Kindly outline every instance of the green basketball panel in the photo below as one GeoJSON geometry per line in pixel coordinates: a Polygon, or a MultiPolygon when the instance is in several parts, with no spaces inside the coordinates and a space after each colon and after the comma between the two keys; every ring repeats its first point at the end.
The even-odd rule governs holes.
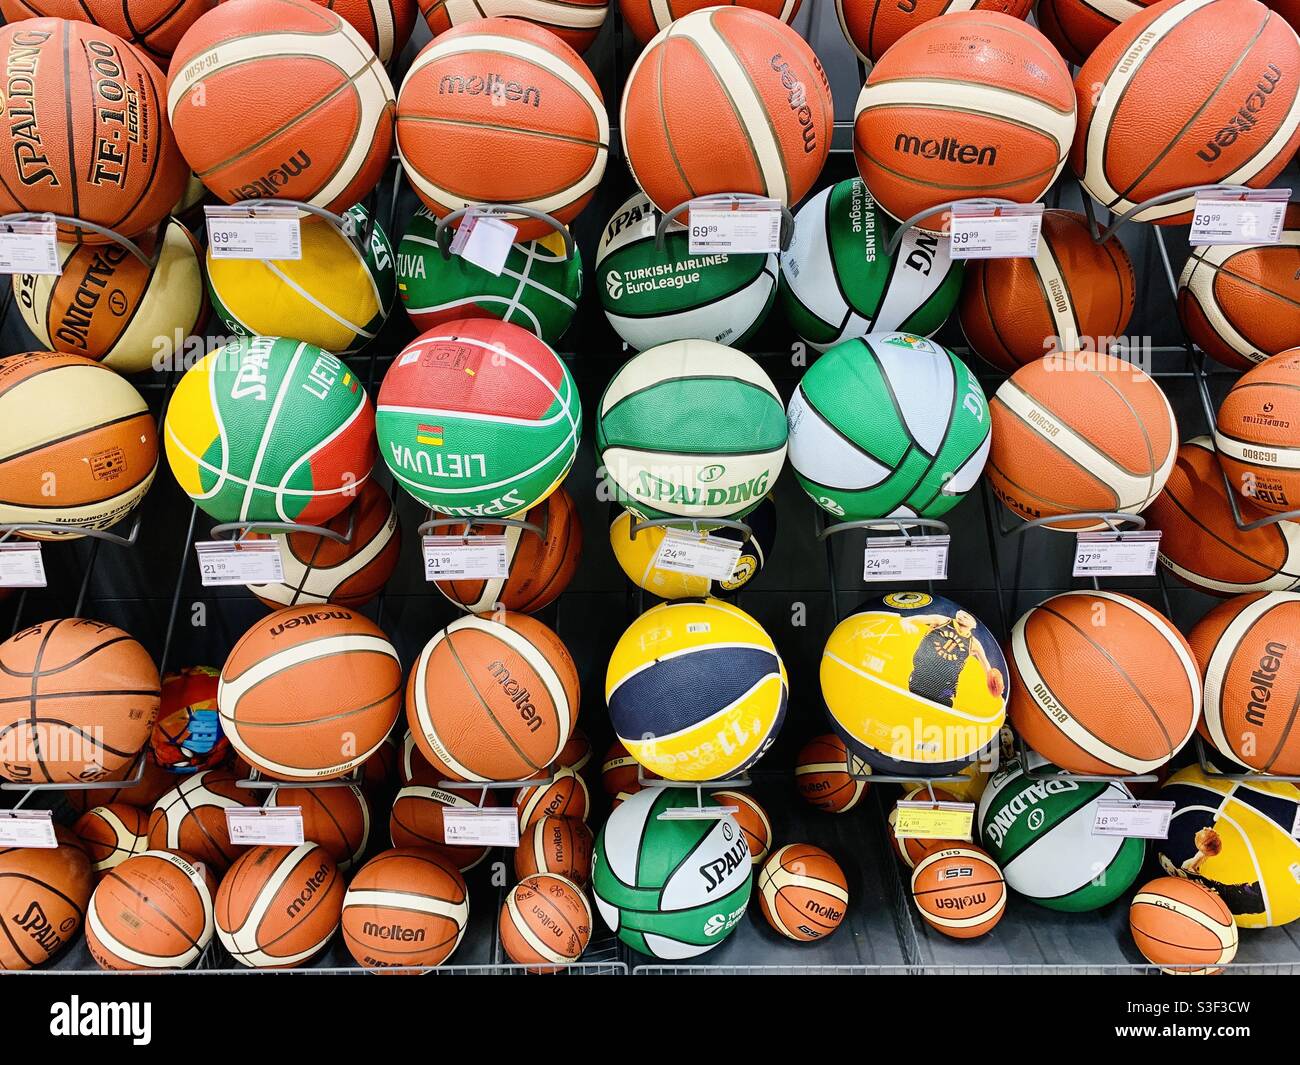
{"type": "Polygon", "coordinates": [[[667,380],[628,396],[601,415],[598,436],[602,450],[607,446],[639,447],[676,453],[733,454],[774,450],[784,445],[787,435],[786,415],[779,401],[765,390],[735,379],[699,378],[667,380]]]}

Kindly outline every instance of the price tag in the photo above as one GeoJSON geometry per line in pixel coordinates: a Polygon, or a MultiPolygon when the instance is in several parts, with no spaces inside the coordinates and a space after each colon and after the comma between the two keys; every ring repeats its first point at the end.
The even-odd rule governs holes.
{"type": "Polygon", "coordinates": [[[865,544],[863,580],[869,582],[904,580],[911,581],[946,580],[951,537],[947,535],[928,536],[868,537],[865,544]]]}
{"type": "Polygon", "coordinates": [[[952,207],[949,240],[951,258],[960,260],[1021,257],[1032,258],[1037,254],[1043,207],[1042,203],[994,206],[976,203],[957,203],[952,207]]]}
{"type": "Polygon", "coordinates": [[[1290,833],[1293,838],[1300,839],[1300,808],[1297,808],[1295,820],[1290,833]]]}
{"type": "Polygon", "coordinates": [[[1159,839],[1167,838],[1175,802],[1161,800],[1133,801],[1099,799],[1096,804],[1092,834],[1100,836],[1120,836],[1159,839]]]}
{"type": "Polygon", "coordinates": [[[304,830],[301,806],[271,807],[244,807],[226,808],[225,813],[229,838],[232,844],[245,846],[262,845],[285,846],[298,846],[304,842],[304,830]]]}
{"type": "Polygon", "coordinates": [[[746,253],[774,253],[779,251],[782,215],[780,201],[773,199],[756,199],[723,204],[713,202],[693,203],[688,211],[688,243],[690,255],[713,252],[746,253]]]}
{"type": "Polygon", "coordinates": [[[296,261],[302,258],[300,223],[297,208],[286,206],[243,207],[205,206],[205,213],[209,248],[214,259],[277,260],[296,261]]]}
{"type": "Polygon", "coordinates": [[[489,579],[509,577],[509,561],[506,535],[453,536],[445,535],[425,535],[422,540],[426,581],[458,579],[489,579]]]}
{"type": "Polygon", "coordinates": [[[1203,192],[1196,195],[1189,241],[1190,245],[1275,244],[1280,242],[1286,209],[1290,196],[1288,189],[1253,190],[1247,194],[1203,192]]]}
{"type": "Polygon", "coordinates": [[[0,587],[47,587],[47,581],[40,544],[36,542],[14,542],[0,544],[0,587]]]}
{"type": "Polygon", "coordinates": [[[10,847],[40,849],[57,849],[58,843],[51,810],[5,810],[0,812],[0,847],[10,847]]]}
{"type": "Polygon", "coordinates": [[[496,276],[501,275],[511,249],[518,236],[518,227],[499,217],[481,214],[471,209],[461,220],[450,244],[450,252],[496,276]]]}
{"type": "Polygon", "coordinates": [[[207,587],[275,583],[284,581],[283,562],[278,542],[274,539],[197,541],[194,546],[198,557],[201,583],[207,587]]]}
{"type": "Polygon", "coordinates": [[[1142,530],[1121,535],[1111,531],[1078,533],[1072,576],[1148,576],[1155,572],[1161,534],[1159,530],[1142,530]]]}
{"type": "Polygon", "coordinates": [[[739,807],[734,805],[725,806],[721,805],[706,807],[675,807],[667,809],[656,816],[658,820],[719,820],[723,815],[739,813],[739,807]]]}
{"type": "Polygon", "coordinates": [[[445,842],[452,845],[517,847],[519,843],[519,831],[518,812],[513,808],[468,808],[448,807],[443,810],[443,825],[445,842]]]}
{"type": "Polygon", "coordinates": [[[975,807],[973,803],[914,801],[903,801],[899,800],[893,829],[897,839],[910,838],[971,841],[975,807]]]}
{"type": "Polygon", "coordinates": [[[62,269],[57,245],[57,226],[52,219],[0,224],[0,274],[34,274],[59,275],[62,269]]]}
{"type": "Polygon", "coordinates": [[[666,528],[664,537],[656,554],[653,566],[671,571],[704,576],[713,580],[726,581],[733,576],[740,557],[742,546],[740,541],[718,538],[678,529],[666,528]]]}

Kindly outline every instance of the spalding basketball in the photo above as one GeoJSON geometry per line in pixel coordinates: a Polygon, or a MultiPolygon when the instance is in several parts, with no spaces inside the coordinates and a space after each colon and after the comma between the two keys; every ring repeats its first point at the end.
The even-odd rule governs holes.
{"type": "Polygon", "coordinates": [[[185,372],[172,395],[164,422],[165,452],[174,477],[195,503],[217,521],[269,521],[320,524],[348,507],[369,476],[375,457],[373,409],[357,376],[339,358],[315,346],[292,339],[245,337],[210,353],[185,372]]]}
{"type": "Polygon", "coordinates": [[[838,735],[826,734],[812,739],[805,744],[796,757],[795,772],[795,786],[801,797],[815,808],[831,813],[843,813],[856,807],[866,793],[869,785],[866,779],[871,773],[871,767],[861,759],[850,753],[844,741],[838,735]]]}
{"type": "Polygon", "coordinates": [[[338,213],[361,201],[378,182],[388,164],[393,142],[394,91],[372,47],[339,14],[309,0],[226,0],[200,18],[182,37],[170,65],[167,92],[168,113],[184,158],[212,192],[227,203],[258,197],[300,200],[338,213]]]}
{"type": "Polygon", "coordinates": [[[374,51],[380,62],[386,65],[400,56],[410,37],[416,21],[417,9],[416,0],[315,0],[343,17],[363,38],[374,51]]]}
{"type": "Polygon", "coordinates": [[[660,211],[671,212],[692,198],[719,193],[748,193],[773,198],[792,208],[811,190],[828,157],[834,117],[829,82],[816,54],[797,32],[769,14],[740,7],[699,9],[674,21],[650,41],[628,74],[621,107],[621,128],[625,155],[635,181],[660,211]]]}
{"type": "Polygon", "coordinates": [[[762,914],[774,930],[789,939],[799,942],[815,941],[829,935],[839,927],[847,911],[849,896],[847,881],[841,868],[830,854],[818,847],[802,843],[783,846],[771,855],[758,873],[757,886],[762,914]]]}
{"type": "Polygon", "coordinates": [[[714,801],[723,806],[735,808],[731,815],[735,819],[746,839],[753,865],[761,866],[769,854],[773,841],[773,829],[770,817],[759,802],[746,791],[719,790],[711,793],[714,801]]]}
{"type": "Polygon", "coordinates": [[[101,876],[130,857],[144,851],[148,846],[148,817],[143,810],[122,803],[94,808],[79,817],[72,829],[91,861],[94,872],[101,876]]]}
{"type": "Polygon", "coordinates": [[[1038,26],[1069,63],[1076,65],[1083,63],[1103,40],[1121,23],[1150,4],[1154,0],[1038,0],[1035,9],[1035,20],[1038,26]]]}
{"type": "Polygon", "coordinates": [[[974,845],[958,845],[935,850],[918,861],[911,878],[911,894],[920,914],[929,926],[951,938],[970,939],[986,934],[1001,920],[1006,908],[1007,889],[1001,871],[986,852],[974,845]]]}
{"type": "Polygon", "coordinates": [[[530,967],[529,971],[551,973],[579,959],[590,941],[593,920],[590,905],[583,890],[567,878],[551,873],[538,873],[525,878],[508,893],[502,908],[498,925],[502,949],[512,962],[530,967]]]}
{"type": "Polygon", "coordinates": [[[1206,887],[1181,877],[1167,876],[1155,879],[1139,889],[1130,904],[1129,925],[1135,943],[1146,959],[1161,968],[1162,972],[1177,975],[1214,975],[1235,957],[1238,945],[1238,930],[1231,912],[1220,896],[1206,887]]]}
{"type": "Polygon", "coordinates": [[[264,804],[266,808],[283,807],[299,807],[302,812],[304,840],[320,845],[333,859],[340,872],[346,872],[359,863],[369,844],[372,824],[369,803],[360,787],[353,785],[332,787],[278,787],[271,792],[264,804]]]}
{"type": "Polygon", "coordinates": [[[80,931],[95,882],[91,862],[82,848],[60,828],[60,844],[55,848],[0,847],[0,972],[28,970],[39,966],[64,949],[80,931]]]}
{"type": "MultiPolygon", "coordinates": [[[[1080,117],[1069,160],[1086,191],[1108,211],[1123,215],[1145,200],[1192,186],[1230,184],[1267,187],[1300,148],[1300,92],[1294,82],[1300,67],[1300,42],[1289,24],[1256,0],[1162,0],[1130,17],[1104,39],[1075,75],[1080,117]]],[[[1179,225],[1189,221],[1194,198],[1188,194],[1171,202],[1147,208],[1131,216],[1137,221],[1179,225]]]]}
{"type": "Polygon", "coordinates": [[[160,680],[151,656],[137,641],[117,627],[89,619],[57,619],[26,628],[0,644],[0,777],[19,783],[89,783],[105,779],[130,765],[149,739],[160,701],[160,680]]]}
{"type": "Polygon", "coordinates": [[[255,768],[277,779],[314,780],[341,776],[365,761],[383,742],[400,712],[403,677],[397,651],[375,623],[346,606],[308,606],[281,609],[253,625],[233,648],[222,669],[218,700],[223,728],[237,751],[255,768]]]}
{"type": "MultiPolygon", "coordinates": [[[[1068,67],[1045,37],[1022,20],[1000,12],[979,10],[948,13],[919,25],[875,64],[858,98],[854,123],[854,152],[859,172],[884,211],[903,221],[949,201],[990,196],[1026,203],[1040,199],[1064,165],[1075,130],[1076,104],[1068,67]]],[[[923,228],[938,230],[943,218],[936,211],[920,220],[923,228]]]]}
{"type": "Polygon", "coordinates": [[[526,19],[544,27],[576,51],[583,51],[593,42],[605,21],[610,0],[419,0],[420,9],[435,38],[453,26],[487,17],[498,16],[526,19]]]}
{"type": "Polygon", "coordinates": [[[257,792],[239,787],[234,773],[223,769],[205,770],[187,778],[159,798],[149,817],[148,843],[152,849],[182,852],[220,874],[237,858],[241,848],[230,840],[226,817],[227,809],[255,806],[258,802],[257,792]]]}
{"type": "MultiPolygon", "coordinates": [[[[625,22],[640,43],[645,44],[676,21],[698,9],[715,6],[710,0],[671,0],[667,3],[661,3],[654,0],[619,0],[619,8],[625,22]]],[[[742,0],[737,6],[758,11],[776,18],[785,23],[790,23],[800,9],[801,0],[742,0]]]]}
{"type": "MultiPolygon", "coordinates": [[[[164,80],[160,70],[136,48],[110,32],[85,22],[35,17],[0,27],[0,52],[6,56],[6,106],[11,112],[13,144],[0,163],[0,213],[48,212],[85,220],[131,238],[156,228],[180,197],[189,174],[165,117],[164,80]]],[[[92,231],[65,225],[58,228],[63,240],[101,244],[109,239],[92,231]]]]}
{"type": "Polygon", "coordinates": [[[173,774],[189,774],[225,763],[232,749],[221,728],[217,706],[219,671],[211,666],[192,666],[163,677],[160,710],[152,732],[149,750],[155,762],[173,774]]]}
{"type": "Polygon", "coordinates": [[[46,16],[88,22],[110,32],[137,48],[162,70],[166,69],[171,55],[184,32],[194,21],[215,4],[216,0],[0,0],[0,13],[9,24],[26,18],[46,16]]]}
{"type": "Polygon", "coordinates": [[[560,875],[581,886],[590,880],[593,839],[591,831],[581,819],[556,816],[544,816],[533,822],[521,831],[519,846],[515,849],[514,864],[516,875],[521,879],[539,873],[550,873],[560,875]]]}
{"type": "Polygon", "coordinates": [[[1018,19],[1026,19],[1034,0],[910,0],[906,3],[891,3],[886,0],[836,0],[836,9],[840,25],[846,39],[860,59],[869,65],[878,61],[891,46],[916,27],[946,13],[973,9],[1003,13],[1018,19]]]}
{"type": "Polygon", "coordinates": [[[454,789],[416,783],[406,785],[399,790],[392,806],[389,824],[389,834],[394,848],[420,848],[434,853],[463,873],[475,867],[485,859],[492,848],[481,845],[459,845],[446,842],[444,811],[450,809],[464,810],[498,806],[499,802],[491,790],[454,789]]]}
{"type": "MultiPolygon", "coordinates": [[[[597,80],[576,52],[547,29],[520,19],[488,18],[457,26],[440,34],[412,61],[398,96],[397,141],[405,173],[420,198],[438,217],[481,202],[531,207],[567,224],[589,203],[604,173],[609,146],[609,121],[597,80]]],[[[533,239],[551,232],[551,223],[524,215],[507,214],[520,239],[533,239]]]]}
{"type": "Polygon", "coordinates": [[[1300,452],[1295,429],[1298,409],[1294,397],[1300,384],[1300,346],[1278,354],[1238,378],[1219,407],[1213,439],[1224,472],[1233,488],[1257,507],[1275,514],[1300,509],[1300,452]]]}
{"type": "MultiPolygon", "coordinates": [[[[1062,352],[1049,355],[1017,370],[996,392],[990,405],[993,441],[987,472],[991,491],[1016,515],[1027,520],[1085,512],[1141,513],[1162,490],[1175,461],[1179,437],[1173,410],[1157,382],[1132,363],[1101,353],[1062,352]]],[[[1051,529],[1103,529],[1105,524],[1089,518],[1058,522],[1051,529]]]]}
{"type": "Polygon", "coordinates": [[[153,848],[126,860],[100,881],[90,901],[86,921],[86,946],[100,968],[111,971],[186,969],[196,963],[211,940],[214,932],[214,905],[208,879],[186,856],[153,848]]]}

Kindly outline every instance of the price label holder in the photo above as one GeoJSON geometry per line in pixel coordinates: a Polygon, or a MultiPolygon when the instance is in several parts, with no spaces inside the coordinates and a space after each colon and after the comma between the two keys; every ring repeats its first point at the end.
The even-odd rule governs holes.
{"type": "Polygon", "coordinates": [[[53,219],[0,223],[0,274],[29,274],[60,275],[62,267],[57,246],[57,227],[53,219]]]}
{"type": "Polygon", "coordinates": [[[496,579],[509,577],[509,561],[506,535],[502,534],[467,536],[441,535],[425,535],[422,544],[426,581],[459,579],[496,579]]]}
{"type": "Polygon", "coordinates": [[[209,248],[214,259],[272,260],[297,261],[302,259],[301,228],[298,209],[291,206],[272,205],[256,207],[208,206],[204,207],[209,248]]]}
{"type": "Polygon", "coordinates": [[[1189,238],[1189,245],[1278,244],[1281,239],[1285,213],[1290,197],[1289,189],[1262,189],[1239,193],[1197,192],[1189,238]]]}
{"type": "Polygon", "coordinates": [[[657,815],[657,819],[666,821],[677,820],[718,820],[724,815],[733,815],[739,812],[739,807],[735,805],[715,805],[708,807],[676,807],[667,809],[657,815]]]}
{"type": "Polygon", "coordinates": [[[281,807],[243,807],[229,808],[225,811],[228,834],[232,844],[244,846],[262,845],[285,846],[298,846],[304,842],[304,830],[301,806],[285,806],[281,807]]]}
{"type": "Polygon", "coordinates": [[[518,847],[520,838],[519,831],[518,811],[512,806],[508,808],[466,808],[448,807],[443,810],[444,841],[450,845],[518,847]]]}
{"type": "Polygon", "coordinates": [[[897,811],[894,826],[895,837],[899,839],[909,838],[971,841],[975,807],[973,803],[900,800],[896,805],[897,811]]]}
{"type": "Polygon", "coordinates": [[[1093,836],[1119,836],[1152,839],[1163,839],[1167,838],[1175,803],[1171,801],[1157,800],[1119,800],[1099,799],[1096,804],[1092,832],[1093,836]]]}
{"type": "Polygon", "coordinates": [[[922,581],[946,579],[951,537],[947,534],[926,536],[868,537],[864,549],[863,578],[865,582],[894,581],[922,581]]]}
{"type": "Polygon", "coordinates": [[[688,246],[690,255],[707,254],[713,252],[766,254],[779,252],[782,216],[781,203],[777,199],[761,198],[722,203],[711,201],[690,204],[688,215],[688,246]]]}
{"type": "Polygon", "coordinates": [[[0,847],[11,847],[37,849],[53,849],[59,847],[52,816],[52,810],[2,810],[0,814],[0,847]]]}
{"type": "Polygon", "coordinates": [[[1101,576],[1148,576],[1155,573],[1161,535],[1160,530],[1144,530],[1122,533],[1110,531],[1078,532],[1072,574],[1076,577],[1101,576]]]}
{"type": "Polygon", "coordinates": [[[198,541],[194,544],[198,559],[202,586],[211,587],[273,583],[284,581],[283,561],[278,543],[272,539],[245,540],[240,541],[230,540],[198,541]]]}
{"type": "Polygon", "coordinates": [[[501,275],[511,249],[518,237],[518,227],[504,219],[470,209],[461,219],[449,247],[452,254],[456,255],[496,276],[501,275]]]}
{"type": "Polygon", "coordinates": [[[1033,258],[1037,253],[1044,204],[991,205],[974,202],[959,202],[952,205],[949,232],[950,257],[959,260],[1026,257],[1033,258]]]}
{"type": "Polygon", "coordinates": [[[47,586],[47,581],[40,544],[36,542],[0,542],[0,587],[19,588],[38,588],[47,586]]]}
{"type": "Polygon", "coordinates": [[[1296,814],[1290,835],[1294,838],[1300,839],[1300,808],[1298,808],[1296,814]]]}
{"type": "Polygon", "coordinates": [[[742,542],[669,527],[665,529],[665,534],[657,552],[653,565],[658,568],[689,574],[704,576],[712,580],[727,581],[733,576],[740,557],[742,542]]]}

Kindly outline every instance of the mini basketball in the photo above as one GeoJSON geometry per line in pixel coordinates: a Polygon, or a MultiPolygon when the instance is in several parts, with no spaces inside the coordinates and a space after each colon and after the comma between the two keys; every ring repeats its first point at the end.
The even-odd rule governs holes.
{"type": "MultiPolygon", "coordinates": [[[[489,18],[451,27],[422,50],[405,75],[398,98],[397,141],[405,173],[420,198],[438,217],[481,202],[531,207],[567,224],[588,204],[604,172],[609,148],[609,122],[599,84],[578,54],[549,30],[522,19],[489,18]]],[[[512,213],[505,217],[518,229],[517,239],[533,239],[551,232],[550,222],[512,213]]]]}
{"type": "MultiPolygon", "coordinates": [[[[899,809],[897,802],[888,814],[887,823],[889,827],[888,837],[897,857],[907,869],[914,869],[918,861],[933,850],[951,846],[954,841],[934,838],[922,838],[897,835],[896,828],[899,809]]],[[[908,789],[901,797],[898,802],[949,803],[964,801],[951,792],[936,786],[916,786],[908,789]]]]}
{"type": "Polygon", "coordinates": [[[185,856],[152,848],[123,862],[101,880],[90,900],[86,920],[86,947],[101,969],[112,971],[185,969],[195,964],[211,940],[214,932],[213,898],[207,876],[185,856]]]}
{"type": "Polygon", "coordinates": [[[595,39],[605,21],[609,6],[608,0],[420,0],[420,9],[435,38],[453,26],[491,16],[518,17],[541,25],[577,51],[584,51],[595,39]]]}
{"type": "Polygon", "coordinates": [[[78,538],[82,529],[107,529],[125,518],[141,501],[151,485],[159,462],[155,421],[139,391],[108,368],[78,355],[39,351],[0,358],[0,503],[0,522],[11,524],[44,523],[67,528],[26,532],[26,538],[46,540],[78,538]]]}
{"type": "Polygon", "coordinates": [[[525,829],[544,817],[555,816],[586,820],[590,809],[590,797],[585,780],[570,767],[553,767],[543,772],[551,778],[548,782],[523,787],[517,790],[514,797],[514,804],[519,813],[520,828],[525,829]]]}
{"type": "Polygon", "coordinates": [[[401,787],[393,803],[389,823],[389,834],[394,848],[419,848],[431,851],[463,873],[479,865],[490,851],[490,847],[478,845],[471,846],[448,843],[445,832],[444,811],[449,808],[463,810],[498,806],[499,802],[490,790],[451,789],[431,784],[412,783],[401,787]]]}
{"type": "Polygon", "coordinates": [[[929,926],[951,938],[972,939],[988,933],[1001,919],[1005,911],[1007,891],[1001,871],[989,855],[976,845],[958,845],[935,850],[921,859],[912,872],[911,889],[913,900],[921,916],[929,926]]]}
{"type": "Polygon", "coordinates": [[[92,862],[92,870],[100,877],[129,858],[142,852],[148,848],[148,815],[138,808],[121,803],[95,808],[80,816],[73,827],[73,831],[92,862]]]}
{"type": "Polygon", "coordinates": [[[581,886],[590,881],[593,838],[591,831],[581,819],[548,815],[535,820],[521,831],[520,844],[515,850],[514,865],[516,876],[522,879],[540,873],[557,874],[581,886]]]}
{"type": "Polygon", "coordinates": [[[1213,441],[1224,473],[1235,491],[1263,510],[1278,514],[1300,508],[1300,447],[1296,444],[1294,396],[1300,383],[1300,348],[1292,348],[1268,360],[1239,377],[1219,407],[1213,441]]]}
{"type": "Polygon", "coordinates": [[[596,448],[606,481],[617,502],[645,518],[739,519],[759,505],[774,484],[786,456],[787,432],[780,397],[770,378],[753,358],[735,349],[704,340],[686,340],[658,346],[633,357],[616,372],[601,397],[597,413],[596,448]]]}
{"type": "Polygon", "coordinates": [[[410,673],[406,695],[407,721],[420,752],[445,779],[480,781],[526,779],[554,763],[573,731],[580,705],[577,669],[568,651],[552,629],[525,615],[502,611],[492,615],[471,615],[457,619],[436,634],[423,649],[410,673]]]}
{"type": "MultiPolygon", "coordinates": [[[[1282,18],[1255,0],[1164,0],[1130,16],[1101,42],[1076,74],[1080,117],[1069,159],[1084,188],[1105,210],[1124,215],[1147,199],[1192,186],[1229,183],[1263,188],[1273,181],[1300,147],[1300,100],[1291,72],[1300,69],[1300,40],[1282,18]],[[1145,135],[1135,139],[1130,131],[1141,126],[1145,135]]],[[[1134,221],[1181,225],[1190,220],[1194,197],[1190,195],[1134,213],[1134,221]]]]}
{"type": "Polygon", "coordinates": [[[1018,19],[1025,19],[1033,5],[1032,0],[925,0],[900,4],[874,0],[836,0],[836,10],[844,36],[860,60],[869,67],[881,58],[888,49],[911,30],[943,14],[974,9],[1003,13],[1018,19]]]}
{"type": "Polygon", "coordinates": [[[560,485],[573,462],[581,435],[582,413],[577,388],[567,367],[549,346],[520,326],[489,320],[458,320],[427,332],[403,349],[386,373],[378,396],[376,428],[381,452],[396,481],[422,503],[440,513],[475,518],[516,515],[537,505],[560,485]]]}
{"type": "Polygon", "coordinates": [[[502,949],[513,963],[529,966],[531,972],[553,973],[579,959],[590,942],[593,920],[590,905],[583,890],[565,877],[550,873],[539,873],[526,877],[509,891],[502,907],[498,925],[502,949]]]}
{"type": "Polygon", "coordinates": [[[671,212],[692,198],[719,193],[749,193],[776,199],[790,208],[803,199],[817,179],[828,157],[834,117],[829,81],[815,53],[797,32],[770,14],[737,6],[724,9],[703,8],[676,19],[647,43],[627,77],[620,114],[624,151],[635,182],[661,212],[671,212]]]}
{"type": "Polygon", "coordinates": [[[335,787],[280,787],[273,790],[263,805],[269,808],[295,806],[301,808],[305,841],[318,844],[331,856],[341,874],[347,872],[360,862],[369,844],[371,831],[371,816],[369,803],[360,787],[353,785],[335,787]]]}
{"type": "MultiPolygon", "coordinates": [[[[318,524],[346,509],[368,478],[375,459],[374,414],[364,389],[355,374],[336,356],[305,342],[274,337],[242,338],[204,357],[184,373],[169,402],[164,423],[165,450],[174,477],[195,503],[216,521],[270,521],[318,524]]],[[[229,0],[232,4],[258,0],[229,0]]]]}
{"type": "Polygon", "coordinates": [[[1161,968],[1162,972],[1177,975],[1215,975],[1235,957],[1238,945],[1238,931],[1230,909],[1216,893],[1188,880],[1166,875],[1151,881],[1139,889],[1130,904],[1129,927],[1135,943],[1146,959],[1161,968]]]}
{"type": "Polygon", "coordinates": [[[163,677],[160,712],[154,726],[149,749],[156,762],[171,773],[188,774],[220,765],[228,758],[231,748],[221,728],[217,706],[219,670],[208,666],[192,666],[163,677]]]}
{"type": "Polygon", "coordinates": [[[953,601],[926,593],[900,591],[867,601],[832,631],[821,658],[821,687],[832,725],[854,753],[876,768],[893,773],[932,776],[959,770],[997,740],[1006,712],[1005,680],[1008,667],[995,637],[979,619],[953,601]]]}
{"type": "Polygon", "coordinates": [[[180,149],[191,168],[215,195],[228,204],[255,197],[300,200],[336,212],[351,208],[376,186],[388,163],[393,143],[394,92],[387,75],[370,44],[335,11],[307,0],[227,0],[200,17],[179,42],[168,72],[167,109],[180,149]]]}
{"type": "Polygon", "coordinates": [[[0,777],[19,783],[89,783],[106,779],[130,765],[148,742],[160,703],[160,680],[152,658],[138,642],[117,627],[88,619],[57,619],[26,628],[0,644],[0,777]]]}
{"type": "Polygon", "coordinates": [[[606,675],[605,692],[614,733],[639,764],[670,780],[702,781],[730,777],[754,764],[774,741],[783,723],[788,699],[788,674],[771,638],[750,615],[717,599],[659,604],[642,614],[624,633],[612,652],[606,675]]]}
{"type": "Polygon", "coordinates": [[[315,0],[343,17],[362,37],[375,52],[379,62],[386,65],[400,56],[410,37],[415,24],[418,8],[416,0],[315,0]]]}
{"type": "MultiPolygon", "coordinates": [[[[676,21],[697,10],[714,5],[706,0],[672,0],[668,3],[658,3],[653,0],[620,0],[619,7],[624,21],[641,44],[645,44],[676,21]]],[[[801,0],[745,0],[737,6],[767,14],[788,24],[799,11],[801,0]]]]}
{"type": "Polygon", "coordinates": [[[844,741],[837,735],[827,734],[815,737],[806,743],[797,755],[795,769],[795,786],[801,797],[816,808],[829,813],[843,813],[855,808],[870,787],[867,779],[872,769],[861,759],[850,753],[844,741]]]}
{"type": "Polygon", "coordinates": [[[83,849],[70,839],[64,839],[57,848],[0,847],[0,971],[24,971],[38,967],[63,950],[80,931],[95,883],[91,862],[83,849]]]}
{"type": "MultiPolygon", "coordinates": [[[[1179,434],[1172,408],[1157,382],[1133,364],[1106,354],[1063,352],[1049,355],[1019,369],[999,387],[990,404],[993,442],[987,469],[990,488],[1010,511],[1027,520],[1091,511],[1139,513],[1152,503],[1170,475],[1177,453],[1179,434]]],[[[1104,523],[1072,518],[1048,527],[1059,530],[1103,529],[1104,523]]]]}
{"type": "Polygon", "coordinates": [[[940,345],[905,333],[886,333],[848,340],[830,349],[805,372],[788,405],[790,462],[803,489],[825,510],[839,519],[855,520],[893,516],[937,517],[950,510],[977,481],[990,448],[990,420],[985,395],[977,379],[956,355],[940,345]]]}
{"type": "Polygon", "coordinates": [[[1038,0],[1035,9],[1035,22],[1068,62],[1075,65],[1082,64],[1096,48],[1120,23],[1143,10],[1152,0],[1038,0]]]}
{"type": "MultiPolygon", "coordinates": [[[[1026,203],[1037,201],[1051,185],[1065,163],[1075,131],[1076,103],[1068,67],[1044,35],[1021,20],[997,11],[976,10],[947,13],[920,24],[874,65],[858,98],[854,114],[854,152],[859,172],[882,208],[896,219],[905,220],[950,201],[991,196],[1026,203]]],[[[923,228],[937,230],[942,217],[935,212],[922,219],[923,228]]]]}
{"type": "Polygon", "coordinates": [[[225,813],[227,809],[256,806],[259,800],[257,792],[239,787],[234,772],[222,769],[204,770],[187,778],[159,798],[149,816],[148,839],[150,849],[181,852],[220,874],[235,860],[242,849],[230,841],[225,813]]]}
{"type": "Polygon", "coordinates": [[[223,727],[233,746],[253,767],[280,780],[317,780],[341,776],[364,762],[383,743],[400,710],[403,675],[397,652],[377,625],[350,608],[338,605],[308,606],[281,609],[253,625],[235,645],[222,670],[218,701],[223,727]]]}
{"type": "Polygon", "coordinates": [[[9,24],[26,18],[47,16],[91,23],[114,34],[139,50],[162,70],[166,69],[170,57],[185,30],[199,17],[213,6],[216,0],[125,0],[121,3],[101,0],[0,0],[0,13],[9,24]]]}
{"type": "Polygon", "coordinates": [[[1141,601],[1118,593],[1102,591],[1071,591],[1049,598],[1021,616],[1012,630],[1008,653],[1011,667],[1010,718],[1018,733],[1034,750],[1067,771],[1084,774],[1133,775],[1152,772],[1173,757],[1191,737],[1200,716],[1201,688],[1198,667],[1187,642],[1169,620],[1141,601]]]}
{"type": "Polygon", "coordinates": [[[847,881],[841,868],[825,850],[808,844],[790,844],[777,849],[762,866],[757,881],[761,912],[771,927],[786,938],[799,942],[815,941],[829,935],[838,928],[847,911],[849,896],[847,881]]]}
{"type": "Polygon", "coordinates": [[[731,815],[736,821],[745,837],[750,852],[751,862],[754,866],[761,866],[768,855],[773,842],[773,830],[770,818],[760,803],[746,791],[721,790],[712,792],[713,799],[722,806],[737,808],[731,815]]]}

